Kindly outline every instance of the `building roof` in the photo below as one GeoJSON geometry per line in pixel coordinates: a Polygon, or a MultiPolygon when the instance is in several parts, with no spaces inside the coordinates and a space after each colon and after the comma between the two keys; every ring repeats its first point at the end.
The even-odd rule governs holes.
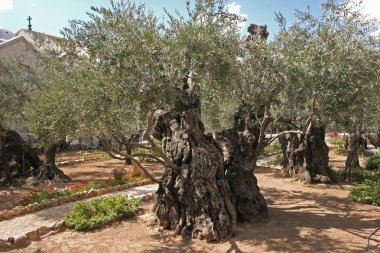
{"type": "Polygon", "coordinates": [[[63,41],[64,39],[60,37],[55,36],[43,33],[34,31],[32,30],[25,29],[23,28],[16,32],[16,35],[18,35],[22,32],[27,32],[39,37],[44,37],[48,38],[52,40],[63,41]]]}
{"type": "Polygon", "coordinates": [[[17,36],[2,42],[0,42],[0,48],[4,47],[10,44],[15,43],[20,40],[25,42],[27,46],[31,48],[33,51],[37,52],[37,51],[33,45],[27,40],[22,36],[17,36]]]}
{"type": "Polygon", "coordinates": [[[0,28],[0,43],[2,42],[13,38],[17,36],[10,31],[6,29],[0,28]]]}

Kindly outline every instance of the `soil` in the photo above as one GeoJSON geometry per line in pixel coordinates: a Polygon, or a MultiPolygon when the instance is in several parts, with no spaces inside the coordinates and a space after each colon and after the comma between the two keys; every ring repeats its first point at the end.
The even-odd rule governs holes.
{"type": "MultiPolygon", "coordinates": [[[[380,225],[380,207],[362,204],[354,202],[348,197],[349,184],[325,185],[327,184],[305,185],[282,178],[278,169],[274,168],[258,168],[256,172],[258,183],[268,203],[270,219],[268,223],[244,224],[238,224],[236,236],[219,243],[209,243],[196,239],[183,239],[179,236],[175,236],[169,231],[163,231],[150,226],[153,217],[151,213],[152,203],[147,203],[143,205],[138,217],[133,220],[119,222],[105,228],[91,232],[81,233],[68,231],[48,236],[40,241],[34,242],[23,248],[13,250],[12,252],[150,252],[158,253],[163,252],[281,252],[365,252],[368,237],[375,228],[380,225]]],[[[112,161],[82,164],[92,171],[83,171],[79,165],[75,168],[63,168],[72,176],[85,180],[96,177],[105,179],[111,168],[120,165],[120,161],[112,161]]],[[[380,242],[379,235],[376,241],[380,242]]]]}

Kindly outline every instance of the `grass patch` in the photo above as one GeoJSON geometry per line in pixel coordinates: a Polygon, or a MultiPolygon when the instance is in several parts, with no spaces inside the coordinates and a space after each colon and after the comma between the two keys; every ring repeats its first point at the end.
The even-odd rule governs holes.
{"type": "Polygon", "coordinates": [[[358,181],[361,182],[358,186],[352,187],[350,190],[350,195],[355,201],[368,204],[380,205],[380,171],[375,171],[373,172],[366,172],[360,173],[360,176],[358,176],[358,181]]]}
{"type": "Polygon", "coordinates": [[[65,215],[65,225],[72,229],[76,231],[82,231],[89,230],[100,227],[122,218],[126,218],[134,216],[142,202],[139,198],[129,197],[124,194],[120,194],[116,195],[97,198],[89,202],[80,201],[74,204],[73,211],[70,213],[65,215]]]}

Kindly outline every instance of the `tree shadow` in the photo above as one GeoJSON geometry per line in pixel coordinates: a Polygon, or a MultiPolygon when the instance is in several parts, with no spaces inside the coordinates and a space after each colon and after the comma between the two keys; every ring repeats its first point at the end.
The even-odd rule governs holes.
{"type": "Polygon", "coordinates": [[[378,226],[380,220],[376,214],[380,211],[379,207],[364,206],[346,198],[341,198],[325,194],[293,190],[289,191],[263,187],[266,196],[273,200],[270,204],[270,219],[269,223],[239,224],[237,228],[236,236],[222,243],[223,251],[218,251],[220,243],[209,244],[195,240],[184,241],[172,236],[157,235],[152,237],[159,242],[160,246],[152,246],[152,249],[147,252],[260,252],[264,251],[277,252],[364,252],[366,248],[366,241],[372,230],[378,226]],[[198,249],[200,245],[207,247],[204,251],[198,249]],[[373,214],[367,215],[372,212],[373,207],[373,214]]]}

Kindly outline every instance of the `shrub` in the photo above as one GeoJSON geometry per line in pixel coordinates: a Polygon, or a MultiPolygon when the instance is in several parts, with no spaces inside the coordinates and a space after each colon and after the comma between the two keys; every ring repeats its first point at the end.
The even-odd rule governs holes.
{"type": "Polygon", "coordinates": [[[275,153],[281,150],[281,147],[279,143],[277,142],[274,143],[274,144],[267,146],[263,149],[262,154],[264,155],[268,155],[274,153],[275,153]]]}
{"type": "Polygon", "coordinates": [[[129,167],[125,176],[124,175],[124,180],[126,181],[130,181],[131,179],[136,178],[145,177],[145,173],[136,165],[133,164],[130,168],[129,167]]]}
{"type": "Polygon", "coordinates": [[[123,181],[124,178],[127,173],[127,171],[123,168],[114,168],[112,171],[112,173],[114,180],[118,182],[123,181]]]}
{"type": "Polygon", "coordinates": [[[348,153],[348,151],[344,149],[339,148],[335,150],[335,154],[338,155],[347,155],[348,153]]]}
{"type": "Polygon", "coordinates": [[[340,140],[331,140],[330,142],[331,144],[336,146],[340,148],[344,148],[346,144],[347,141],[345,140],[338,139],[340,140]]]}
{"type": "Polygon", "coordinates": [[[140,198],[129,197],[124,194],[119,194],[117,195],[109,196],[97,198],[89,202],[80,201],[74,204],[73,209],[71,213],[65,215],[65,225],[74,230],[79,231],[94,229],[103,225],[108,224],[118,219],[129,217],[133,216],[136,212],[141,202],[140,198]]]}
{"type": "Polygon", "coordinates": [[[284,158],[282,154],[281,155],[277,155],[274,160],[268,162],[268,163],[266,164],[275,166],[279,165],[282,165],[283,163],[284,158]]]}
{"type": "Polygon", "coordinates": [[[374,154],[367,159],[366,164],[367,165],[365,165],[367,169],[373,170],[380,169],[380,153],[376,153],[374,154]]]}
{"type": "Polygon", "coordinates": [[[375,171],[377,172],[364,172],[360,174],[362,175],[358,178],[361,183],[360,185],[351,188],[350,191],[350,196],[356,201],[368,204],[371,204],[380,205],[380,171],[375,171]]]}

